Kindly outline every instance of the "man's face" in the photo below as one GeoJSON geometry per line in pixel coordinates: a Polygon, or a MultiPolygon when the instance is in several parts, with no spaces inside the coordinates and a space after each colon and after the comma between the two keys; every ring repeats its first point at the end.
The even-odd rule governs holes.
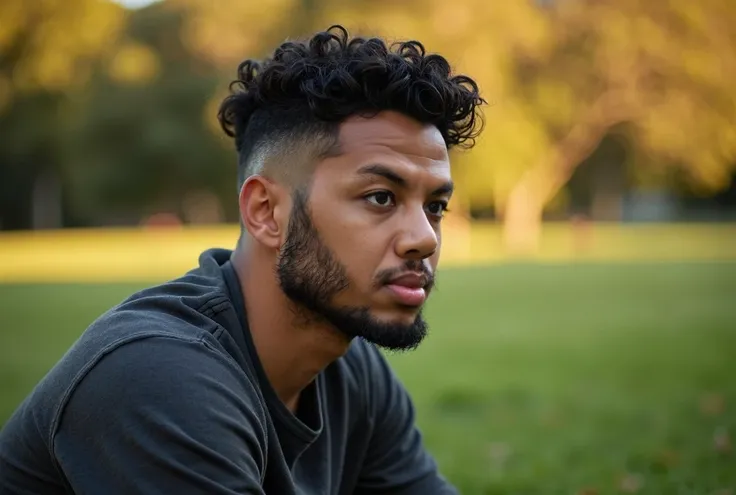
{"type": "Polygon", "coordinates": [[[426,334],[426,324],[422,317],[421,309],[432,287],[440,252],[440,226],[443,213],[452,192],[449,161],[444,141],[439,131],[392,112],[384,112],[373,118],[353,118],[342,124],[340,134],[340,155],[323,160],[315,169],[308,198],[302,191],[295,194],[286,241],[281,250],[278,266],[279,281],[286,295],[309,314],[326,320],[350,337],[359,336],[389,349],[410,349],[416,347],[426,334]]]}

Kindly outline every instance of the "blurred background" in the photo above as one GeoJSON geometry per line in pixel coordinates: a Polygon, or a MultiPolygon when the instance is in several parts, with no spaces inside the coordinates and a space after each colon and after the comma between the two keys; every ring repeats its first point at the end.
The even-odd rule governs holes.
{"type": "Polygon", "coordinates": [[[456,151],[451,157],[458,189],[445,228],[440,288],[427,311],[434,333],[415,354],[389,357],[414,396],[426,441],[448,477],[465,493],[583,494],[628,493],[736,494],[736,458],[731,450],[736,423],[736,94],[736,4],[731,0],[524,0],[500,2],[481,0],[271,0],[226,2],[213,0],[3,0],[0,4],[0,424],[94,318],[139,287],[176,276],[196,265],[198,252],[212,246],[232,248],[238,235],[235,152],[216,120],[216,111],[241,60],[266,56],[278,43],[341,23],[355,34],[384,36],[391,40],[418,39],[479,82],[485,100],[485,130],[473,151],[456,151]]]}

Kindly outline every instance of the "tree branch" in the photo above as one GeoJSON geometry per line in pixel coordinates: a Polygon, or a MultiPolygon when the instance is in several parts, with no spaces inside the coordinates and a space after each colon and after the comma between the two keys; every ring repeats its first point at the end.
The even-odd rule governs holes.
{"type": "Polygon", "coordinates": [[[574,171],[580,163],[593,153],[607,132],[615,125],[636,118],[636,106],[629,92],[622,90],[610,90],[600,96],[589,108],[585,115],[576,123],[562,140],[555,145],[545,161],[527,171],[520,181],[530,181],[533,189],[540,193],[539,199],[543,206],[570,178],[574,171]]]}

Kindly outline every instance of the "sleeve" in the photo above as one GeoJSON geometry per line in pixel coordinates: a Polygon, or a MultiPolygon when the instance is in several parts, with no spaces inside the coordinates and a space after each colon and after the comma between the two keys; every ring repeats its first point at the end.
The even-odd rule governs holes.
{"type": "Polygon", "coordinates": [[[368,343],[368,397],[369,403],[368,408],[372,417],[372,435],[370,439],[363,467],[359,477],[356,494],[375,494],[388,493],[398,495],[457,495],[457,491],[439,472],[435,461],[425,448],[421,434],[415,423],[415,410],[410,396],[381,353],[368,343]]]}
{"type": "Polygon", "coordinates": [[[211,495],[262,494],[261,479],[265,464],[265,417],[255,390],[237,364],[202,341],[170,337],[151,337],[125,344],[106,355],[84,376],[71,395],[61,417],[53,442],[55,456],[72,492],[78,494],[134,495],[139,494],[207,494],[211,495]]]}

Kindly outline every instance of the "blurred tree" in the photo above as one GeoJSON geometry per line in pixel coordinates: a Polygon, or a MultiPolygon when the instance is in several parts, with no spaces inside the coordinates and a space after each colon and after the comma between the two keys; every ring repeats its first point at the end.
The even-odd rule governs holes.
{"type": "MultiPolygon", "coordinates": [[[[221,137],[223,133],[217,118],[218,107],[228,92],[228,84],[235,76],[238,65],[247,58],[259,58],[265,56],[279,43],[304,31],[304,27],[312,27],[311,19],[315,9],[316,0],[262,0],[258,2],[229,2],[225,8],[222,3],[203,0],[167,0],[167,4],[181,10],[184,14],[181,29],[181,39],[189,51],[196,56],[208,61],[219,74],[221,78],[217,91],[212,95],[204,110],[204,117],[209,129],[216,136],[221,137]]],[[[223,141],[228,150],[232,150],[232,140],[223,141]]]]}
{"type": "Polygon", "coordinates": [[[249,57],[257,57],[272,49],[274,45],[292,34],[294,26],[303,19],[304,10],[308,3],[304,0],[261,0],[257,2],[228,2],[226,6],[221,2],[202,0],[167,0],[168,3],[182,9],[186,14],[183,20],[182,31],[183,42],[192,53],[208,60],[229,75],[235,73],[235,69],[240,62],[249,57]]]}
{"type": "Polygon", "coordinates": [[[531,0],[511,2],[416,0],[399,3],[383,0],[323,1],[315,28],[340,21],[365,32],[425,40],[429,50],[439,50],[455,62],[456,68],[478,79],[491,106],[485,109],[487,126],[474,151],[457,156],[458,175],[466,200],[474,204],[492,201],[503,220],[507,245],[516,252],[535,249],[543,210],[570,178],[576,167],[597,148],[603,137],[614,131],[624,133],[636,152],[634,178],[654,176],[652,171],[672,166],[686,172],[692,183],[709,192],[727,186],[736,155],[736,95],[732,82],[736,76],[736,3],[729,0],[643,2],[639,0],[531,0]]]}
{"type": "Polygon", "coordinates": [[[621,129],[634,144],[635,158],[634,176],[652,176],[651,170],[671,165],[685,172],[692,183],[704,190],[713,192],[728,186],[736,152],[736,95],[730,82],[736,75],[736,33],[730,28],[736,21],[736,4],[727,0],[646,2],[628,0],[610,1],[547,2],[539,11],[547,23],[548,41],[536,47],[517,47],[513,67],[515,104],[543,131],[546,146],[507,191],[504,211],[508,242],[522,250],[534,246],[543,207],[570,178],[575,169],[614,128],[621,129]]]}
{"type": "Polygon", "coordinates": [[[100,0],[39,0],[32,2],[21,0],[4,0],[0,5],[0,71],[3,82],[3,101],[7,103],[12,94],[43,90],[50,91],[64,91],[72,85],[84,83],[90,75],[90,62],[109,49],[108,42],[114,39],[124,25],[124,10],[111,2],[100,0]]]}
{"type": "Polygon", "coordinates": [[[3,177],[0,186],[0,229],[17,229],[48,225],[39,213],[43,210],[58,211],[60,204],[43,204],[51,199],[43,192],[58,189],[59,148],[61,131],[59,117],[63,109],[65,95],[83,86],[90,76],[92,62],[110,50],[109,42],[115,39],[124,24],[124,10],[115,4],[100,0],[3,0],[0,4],[0,169],[3,177]]]}
{"type": "MultiPolygon", "coordinates": [[[[92,84],[82,97],[74,101],[80,111],[71,113],[66,127],[70,130],[67,151],[67,177],[73,192],[73,211],[88,223],[133,223],[156,212],[166,212],[185,217],[187,207],[198,196],[235,197],[235,162],[225,146],[208,130],[203,116],[207,103],[218,87],[220,79],[213,64],[192,52],[180,39],[188,14],[173,2],[163,2],[131,13],[126,31],[119,41],[116,55],[100,65],[92,84]]],[[[226,219],[236,221],[236,201],[224,202],[226,219]]]]}
{"type": "MultiPolygon", "coordinates": [[[[281,40],[341,22],[357,33],[421,39],[430,51],[442,51],[459,70],[477,78],[490,105],[485,109],[486,129],[472,153],[460,152],[453,158],[460,187],[454,211],[492,205],[503,220],[509,246],[518,250],[534,248],[544,207],[561,200],[560,192],[576,169],[611,133],[623,136],[633,180],[660,182],[668,169],[688,178],[689,186],[709,192],[725,187],[736,162],[736,94],[729,83],[736,74],[736,35],[730,27],[736,20],[736,4],[727,0],[641,2],[637,0],[530,0],[490,3],[480,0],[447,3],[439,0],[269,0],[223,4],[201,0],[167,0],[132,14],[128,25],[125,10],[103,0],[36,1],[6,0],[0,4],[0,163],[2,170],[0,222],[7,228],[9,218],[21,219],[15,226],[31,226],[31,208],[7,215],[7,208],[29,203],[34,191],[49,191],[48,171],[70,184],[73,211],[90,221],[127,209],[133,217],[155,209],[180,209],[188,197],[230,196],[234,171],[230,140],[225,139],[215,121],[216,109],[238,63],[245,58],[261,56],[281,40]]],[[[235,211],[229,208],[227,218],[234,219],[235,211]]]]}

